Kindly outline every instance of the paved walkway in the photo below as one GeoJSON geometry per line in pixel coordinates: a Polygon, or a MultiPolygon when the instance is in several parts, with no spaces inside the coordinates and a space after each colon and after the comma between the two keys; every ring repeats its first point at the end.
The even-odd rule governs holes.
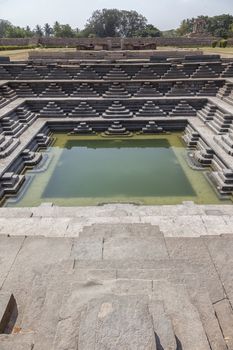
{"type": "Polygon", "coordinates": [[[45,236],[48,237],[78,237],[85,227],[95,224],[116,224],[127,223],[132,224],[143,223],[158,226],[163,233],[165,237],[198,237],[204,235],[212,235],[233,234],[233,205],[196,205],[191,202],[188,202],[182,205],[166,206],[138,206],[123,204],[108,205],[87,207],[59,207],[49,204],[45,204],[35,208],[0,208],[0,234],[9,235],[45,236]]]}

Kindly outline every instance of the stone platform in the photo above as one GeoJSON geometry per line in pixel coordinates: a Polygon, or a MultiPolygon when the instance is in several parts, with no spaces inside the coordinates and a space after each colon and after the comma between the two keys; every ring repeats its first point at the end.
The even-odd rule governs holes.
{"type": "MultiPolygon", "coordinates": [[[[233,261],[232,257],[233,235],[190,237],[166,237],[156,225],[141,223],[104,224],[87,225],[75,236],[75,229],[72,237],[18,236],[0,235],[1,279],[0,310],[4,310],[12,294],[14,298],[14,307],[17,311],[9,315],[13,332],[9,335],[0,335],[1,350],[16,349],[56,350],[75,349],[127,349],[186,350],[233,349],[232,276],[233,261]]],[[[98,214],[108,212],[110,221],[114,216],[113,207],[100,208],[98,214]]],[[[123,215],[129,208],[120,206],[115,207],[116,215],[123,215]]],[[[21,210],[22,219],[25,223],[31,219],[22,217],[28,212],[21,210]]],[[[57,220],[50,217],[50,226],[57,220]]],[[[66,215],[73,210],[67,208],[66,215]]],[[[53,208],[58,214],[60,209],[53,208]]]]}

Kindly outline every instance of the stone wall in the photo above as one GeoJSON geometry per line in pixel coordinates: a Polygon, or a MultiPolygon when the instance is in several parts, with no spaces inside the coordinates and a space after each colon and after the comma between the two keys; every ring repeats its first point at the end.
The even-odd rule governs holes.
{"type": "Polygon", "coordinates": [[[0,38],[0,46],[23,46],[38,45],[39,41],[39,39],[37,38],[0,38]]]}
{"type": "MultiPolygon", "coordinates": [[[[182,37],[176,38],[167,38],[160,37],[156,38],[128,38],[123,40],[120,38],[8,38],[0,39],[0,45],[17,45],[21,46],[30,45],[38,45],[59,47],[74,46],[72,47],[83,46],[91,47],[100,46],[105,46],[107,50],[109,47],[115,48],[123,48],[122,45],[128,46],[132,45],[137,46],[149,45],[186,47],[191,46],[210,46],[212,42],[217,39],[209,37],[191,38],[182,37]]],[[[233,39],[228,41],[233,45],[233,39]]]]}
{"type": "Polygon", "coordinates": [[[148,50],[116,51],[107,51],[103,50],[99,51],[90,50],[79,50],[70,52],[58,51],[34,50],[29,52],[29,60],[38,62],[40,61],[46,60],[46,62],[57,62],[67,60],[92,60],[104,59],[108,60],[129,59],[149,59],[153,56],[154,57],[162,57],[166,56],[166,58],[178,58],[182,59],[186,56],[191,55],[201,55],[203,52],[199,50],[192,51],[184,50],[180,51],[174,50],[164,52],[163,50],[148,50]]]}
{"type": "Polygon", "coordinates": [[[160,37],[162,38],[156,38],[156,44],[159,46],[179,46],[183,47],[196,46],[210,46],[213,41],[218,39],[212,37],[208,37],[204,38],[203,37],[195,38],[179,37],[175,38],[166,38],[160,37]]]}

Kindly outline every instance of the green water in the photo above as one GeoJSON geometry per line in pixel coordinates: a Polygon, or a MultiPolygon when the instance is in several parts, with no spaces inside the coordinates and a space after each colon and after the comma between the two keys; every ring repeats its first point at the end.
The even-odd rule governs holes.
{"type": "Polygon", "coordinates": [[[6,202],[6,206],[36,206],[43,202],[52,202],[58,205],[68,206],[83,205],[95,205],[103,203],[123,202],[143,204],[177,204],[189,200],[202,204],[233,203],[226,200],[220,200],[204,176],[204,172],[190,169],[185,158],[186,151],[181,141],[180,134],[174,133],[169,135],[137,136],[127,138],[115,139],[98,136],[69,136],[65,134],[54,134],[56,142],[45,152],[50,160],[46,169],[37,173],[28,170],[27,175],[33,175],[32,181],[17,198],[10,199],[6,202]]]}

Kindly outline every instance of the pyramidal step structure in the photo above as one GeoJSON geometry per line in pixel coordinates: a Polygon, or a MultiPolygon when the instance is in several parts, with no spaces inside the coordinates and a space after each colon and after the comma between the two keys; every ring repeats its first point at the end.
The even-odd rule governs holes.
{"type": "Polygon", "coordinates": [[[153,84],[149,82],[145,82],[135,94],[134,96],[137,97],[159,97],[163,96],[163,92],[162,94],[153,84]]]}
{"type": "Polygon", "coordinates": [[[192,116],[196,116],[197,112],[187,101],[183,100],[181,100],[172,110],[169,114],[169,116],[173,117],[192,116]]]}
{"type": "Polygon", "coordinates": [[[132,133],[125,128],[119,121],[114,121],[111,125],[103,134],[103,136],[114,137],[118,136],[123,137],[127,137],[132,136],[132,133]]]}
{"type": "Polygon", "coordinates": [[[104,76],[104,79],[109,80],[126,80],[130,79],[130,76],[123,70],[119,67],[115,66],[104,76]]]}
{"type": "Polygon", "coordinates": [[[56,102],[50,101],[46,106],[45,105],[41,111],[40,109],[39,115],[42,117],[64,117],[64,112],[61,107],[56,104],[56,102]]]}
{"type": "Polygon", "coordinates": [[[89,105],[88,102],[82,101],[74,108],[72,110],[68,115],[69,117],[73,118],[77,117],[78,118],[86,117],[85,118],[94,118],[99,116],[99,113],[95,112],[97,111],[89,105]]]}
{"type": "Polygon", "coordinates": [[[102,115],[103,118],[131,118],[133,117],[133,113],[128,109],[124,106],[122,105],[120,101],[114,101],[112,104],[102,115]]]}
{"type": "Polygon", "coordinates": [[[73,130],[70,134],[72,135],[73,134],[93,134],[95,133],[91,127],[90,127],[88,123],[84,122],[80,122],[73,130]]]}
{"type": "Polygon", "coordinates": [[[147,134],[156,134],[164,132],[163,128],[157,125],[155,121],[149,121],[143,129],[142,127],[142,133],[147,134]]]}
{"type": "Polygon", "coordinates": [[[139,79],[137,80],[142,80],[142,79],[144,80],[149,79],[147,80],[154,79],[159,79],[160,77],[160,75],[155,72],[149,67],[142,67],[134,76],[133,78],[136,80],[139,79]]]}
{"type": "Polygon", "coordinates": [[[103,95],[104,98],[130,98],[131,96],[131,94],[127,91],[126,91],[125,87],[121,84],[117,82],[113,82],[113,83],[109,88],[103,95]]]}
{"type": "Polygon", "coordinates": [[[142,107],[136,114],[137,117],[166,117],[166,113],[157,105],[152,101],[146,101],[146,102],[142,107]]]}
{"type": "Polygon", "coordinates": [[[42,97],[55,97],[53,98],[60,97],[66,97],[67,95],[57,83],[50,83],[48,87],[39,95],[42,97]]]}
{"type": "Polygon", "coordinates": [[[90,98],[100,97],[99,96],[99,94],[95,91],[93,87],[92,87],[87,83],[81,83],[80,85],[76,86],[70,95],[70,97],[90,98]]]}

